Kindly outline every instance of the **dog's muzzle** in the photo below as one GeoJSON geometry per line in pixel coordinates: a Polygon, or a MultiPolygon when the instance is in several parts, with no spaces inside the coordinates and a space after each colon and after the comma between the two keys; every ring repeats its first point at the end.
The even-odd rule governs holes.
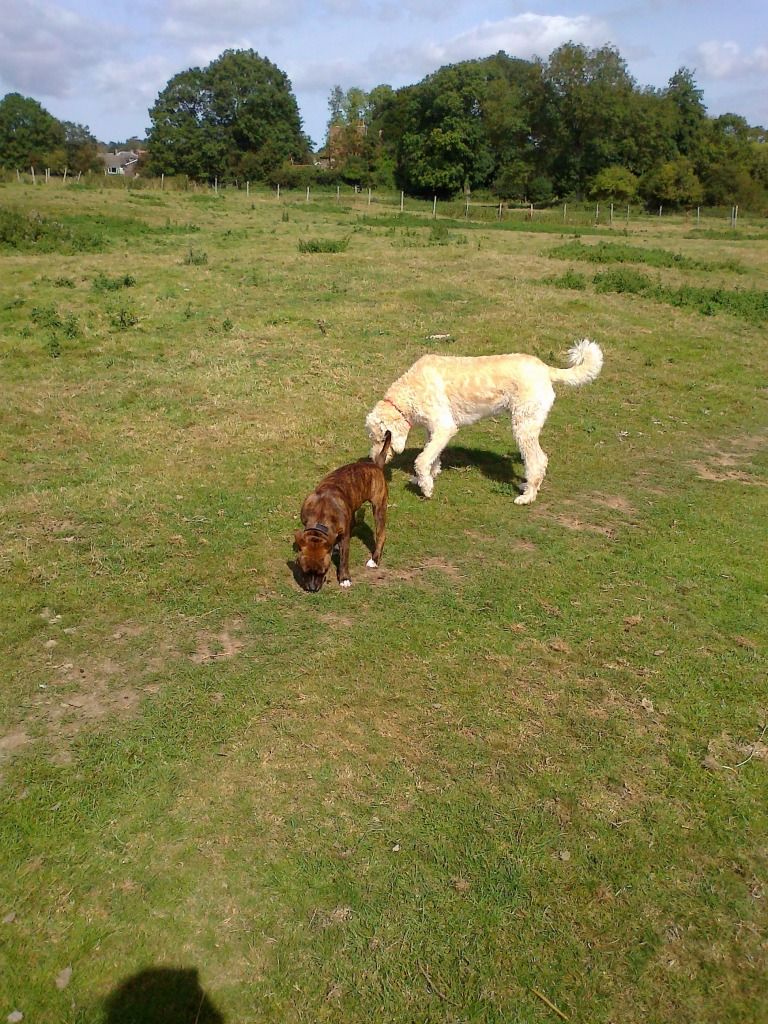
{"type": "Polygon", "coordinates": [[[309,574],[305,574],[303,578],[304,589],[310,592],[319,592],[325,581],[325,574],[311,573],[309,574]]]}

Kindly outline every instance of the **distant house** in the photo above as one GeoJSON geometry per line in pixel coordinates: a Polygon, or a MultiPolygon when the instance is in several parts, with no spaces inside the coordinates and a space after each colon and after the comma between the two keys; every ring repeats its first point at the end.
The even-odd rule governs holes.
{"type": "Polygon", "coordinates": [[[99,154],[105,166],[105,173],[108,175],[117,175],[132,176],[136,173],[140,156],[140,152],[131,150],[127,151],[120,151],[112,153],[107,152],[103,152],[99,154]]]}

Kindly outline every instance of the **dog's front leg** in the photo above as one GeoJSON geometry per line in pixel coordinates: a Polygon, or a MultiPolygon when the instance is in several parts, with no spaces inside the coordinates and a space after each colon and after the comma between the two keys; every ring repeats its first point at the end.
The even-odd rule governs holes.
{"type": "Polygon", "coordinates": [[[339,543],[339,554],[338,581],[341,587],[348,588],[351,586],[351,580],[349,574],[349,555],[351,532],[348,530],[343,534],[339,543]]]}
{"type": "Polygon", "coordinates": [[[451,439],[457,432],[458,428],[453,424],[445,424],[437,428],[431,435],[427,444],[415,462],[416,480],[424,496],[428,498],[432,495],[434,487],[434,479],[432,473],[433,465],[438,462],[442,452],[451,439]]]}

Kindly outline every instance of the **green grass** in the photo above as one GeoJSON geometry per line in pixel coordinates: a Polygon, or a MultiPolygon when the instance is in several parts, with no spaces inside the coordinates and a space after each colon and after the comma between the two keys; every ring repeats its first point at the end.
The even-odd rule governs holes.
{"type": "MultiPolygon", "coordinates": [[[[299,241],[350,232],[333,199],[289,203],[268,195],[170,193],[142,205],[131,191],[6,185],[1,197],[23,220],[99,229],[104,251],[74,251],[65,232],[49,253],[26,243],[4,252],[0,355],[3,378],[0,702],[0,1016],[60,1024],[172,1021],[494,1022],[538,1024],[558,1019],[537,991],[573,1020],[601,1024],[743,1024],[766,1016],[766,686],[765,527],[767,471],[764,325],[725,302],[714,318],[646,291],[644,280],[673,294],[688,286],[684,267],[657,267],[654,278],[623,264],[620,290],[551,288],[540,233],[455,221],[359,219],[349,248],[319,260],[299,252],[299,241]],[[577,392],[561,389],[543,435],[550,471],[534,506],[515,507],[522,467],[503,415],[463,429],[446,452],[433,500],[424,502],[407,483],[421,435],[392,463],[388,541],[380,571],[365,570],[371,515],[358,528],[351,552],[352,589],[306,594],[293,582],[291,541],[302,499],[326,471],[367,452],[363,417],[392,380],[427,350],[476,355],[518,349],[560,364],[575,337],[598,339],[607,357],[600,379],[577,392]],[[170,226],[194,225],[194,248],[170,226]],[[129,275],[136,287],[93,287],[129,275]]],[[[629,233],[633,247],[664,250],[715,268],[731,260],[730,239],[686,237],[690,224],[647,219],[629,233]]],[[[739,242],[745,296],[765,287],[765,247],[739,242]]],[[[697,288],[724,293],[723,270],[697,268],[697,288]]]]}
{"type": "Polygon", "coordinates": [[[661,248],[641,247],[625,244],[606,242],[584,245],[577,240],[549,250],[548,255],[553,258],[603,263],[638,263],[653,267],[708,271],[726,270],[735,273],[743,273],[744,269],[741,263],[732,259],[722,261],[702,260],[693,258],[661,248]]]}
{"type": "MultiPolygon", "coordinates": [[[[726,313],[757,324],[768,320],[768,292],[756,289],[729,289],[721,287],[697,287],[686,284],[678,287],[671,287],[631,267],[619,267],[594,274],[593,283],[598,294],[613,293],[622,293],[642,296],[656,302],[670,304],[674,306],[693,309],[704,315],[710,316],[726,313]]],[[[558,277],[544,279],[547,283],[559,288],[583,291],[586,287],[587,280],[584,275],[570,269],[558,277]]]]}

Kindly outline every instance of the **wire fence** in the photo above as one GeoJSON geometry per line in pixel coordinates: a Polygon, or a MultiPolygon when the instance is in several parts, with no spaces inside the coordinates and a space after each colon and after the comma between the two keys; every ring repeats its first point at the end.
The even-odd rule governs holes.
{"type": "Polygon", "coordinates": [[[233,196],[290,203],[333,205],[360,215],[374,217],[398,215],[403,224],[411,218],[439,220],[543,231],[555,231],[567,229],[625,229],[654,220],[683,222],[693,228],[716,228],[734,231],[740,228],[768,228],[766,214],[740,210],[738,206],[678,208],[612,201],[562,201],[543,204],[508,202],[487,198],[474,199],[470,196],[449,199],[414,197],[403,192],[346,185],[289,187],[244,181],[197,182],[184,175],[153,177],[103,174],[96,172],[55,174],[49,169],[38,170],[31,168],[29,172],[2,171],[0,182],[25,186],[62,186],[67,188],[183,192],[216,197],[233,196]]]}

